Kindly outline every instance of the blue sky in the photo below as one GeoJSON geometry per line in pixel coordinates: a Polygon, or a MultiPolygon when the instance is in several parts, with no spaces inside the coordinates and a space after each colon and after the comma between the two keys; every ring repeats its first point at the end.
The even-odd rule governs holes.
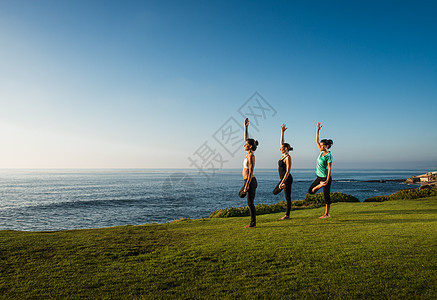
{"type": "Polygon", "coordinates": [[[265,118],[256,132],[251,126],[249,133],[261,143],[255,155],[257,168],[275,168],[279,155],[280,124],[287,123],[286,140],[294,146],[293,163],[294,168],[313,168],[318,153],[315,143],[315,126],[319,120],[323,125],[322,138],[333,138],[334,168],[437,168],[435,118],[437,110],[437,4],[433,1],[129,1],[4,1],[0,2],[0,168],[189,168],[190,160],[205,142],[222,158],[223,165],[216,160],[204,165],[227,168],[240,168],[245,155],[243,150],[230,156],[212,136],[231,117],[243,124],[243,118],[237,110],[257,91],[277,112],[265,118]]]}

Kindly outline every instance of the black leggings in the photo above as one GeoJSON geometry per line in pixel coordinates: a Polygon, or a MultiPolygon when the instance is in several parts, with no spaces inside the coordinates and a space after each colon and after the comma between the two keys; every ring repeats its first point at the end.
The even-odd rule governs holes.
{"type": "Polygon", "coordinates": [[[244,198],[247,194],[247,206],[248,204],[251,219],[250,226],[256,226],[256,212],[254,202],[254,200],[256,192],[257,185],[257,181],[255,177],[252,177],[252,179],[250,182],[248,191],[245,194],[244,190],[245,184],[246,186],[247,178],[244,182],[244,186],[240,189],[239,194],[240,198],[244,198]]]}
{"type": "MultiPolygon", "coordinates": [[[[332,177],[330,177],[330,178],[327,185],[323,187],[324,199],[326,204],[331,204],[330,191],[331,184],[332,180],[332,177]]],[[[312,190],[314,187],[320,184],[320,182],[326,181],[326,177],[321,177],[317,176],[316,180],[313,182],[309,188],[308,193],[311,194],[315,194],[312,190]]]]}
{"type": "MultiPolygon", "coordinates": [[[[293,176],[292,178],[291,173],[286,180],[285,183],[284,193],[287,204],[286,216],[288,216],[290,215],[291,205],[291,187],[293,180],[293,176]]],[[[278,194],[283,190],[279,188],[279,186],[282,181],[282,178],[281,180],[275,188],[274,187],[273,194],[277,195],[278,194]]]]}

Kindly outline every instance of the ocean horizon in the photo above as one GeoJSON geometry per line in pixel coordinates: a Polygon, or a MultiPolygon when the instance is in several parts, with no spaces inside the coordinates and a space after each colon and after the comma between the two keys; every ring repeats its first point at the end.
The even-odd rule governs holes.
{"type": "MultiPolygon", "coordinates": [[[[216,209],[246,206],[246,200],[239,198],[237,194],[243,183],[241,176],[241,169],[225,169],[201,174],[197,169],[116,169],[112,168],[100,169],[0,169],[0,230],[46,231],[95,228],[125,225],[137,225],[149,223],[163,223],[183,218],[198,219],[207,217],[216,209]]],[[[402,182],[384,180],[399,180],[426,173],[433,170],[415,169],[334,169],[331,191],[341,192],[355,196],[361,201],[373,196],[387,195],[402,189],[416,187],[402,182]]],[[[259,182],[254,204],[272,204],[284,200],[283,194],[273,195],[272,190],[279,181],[277,169],[256,169],[254,174],[259,182]]],[[[293,182],[292,189],[292,200],[304,200],[309,185],[315,178],[315,169],[292,169],[293,182]]]]}

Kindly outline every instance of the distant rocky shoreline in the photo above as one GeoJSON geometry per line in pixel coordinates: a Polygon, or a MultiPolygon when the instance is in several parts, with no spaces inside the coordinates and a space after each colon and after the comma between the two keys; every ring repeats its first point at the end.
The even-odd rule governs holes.
{"type": "Polygon", "coordinates": [[[367,180],[363,182],[373,182],[371,183],[377,182],[381,183],[392,182],[405,182],[405,179],[383,179],[379,180],[367,180]]]}
{"type": "Polygon", "coordinates": [[[410,178],[404,179],[390,179],[372,180],[368,180],[364,182],[367,182],[379,183],[394,182],[403,182],[409,184],[418,184],[420,185],[419,189],[428,188],[437,188],[437,171],[433,171],[435,172],[428,172],[428,173],[416,176],[411,176],[410,178]]]}
{"type": "Polygon", "coordinates": [[[405,183],[414,184],[421,184],[420,189],[427,188],[437,188],[437,171],[433,171],[435,172],[429,172],[425,174],[420,175],[411,177],[406,180],[405,183]]]}

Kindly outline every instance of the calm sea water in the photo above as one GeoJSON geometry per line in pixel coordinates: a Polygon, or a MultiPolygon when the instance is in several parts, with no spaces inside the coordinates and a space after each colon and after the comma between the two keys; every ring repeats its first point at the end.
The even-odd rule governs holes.
{"type": "MultiPolygon", "coordinates": [[[[96,228],[130,224],[135,225],[154,222],[161,223],[182,218],[197,218],[208,217],[212,211],[223,208],[245,206],[245,199],[240,199],[237,194],[243,183],[240,170],[226,170],[218,172],[209,179],[193,170],[0,170],[0,230],[20,230],[33,231],[96,228]]],[[[429,170],[335,170],[331,190],[353,195],[362,201],[371,196],[392,194],[398,190],[416,186],[397,182],[364,182],[368,180],[405,179],[411,176],[425,173],[429,170]]],[[[277,170],[256,170],[255,175],[258,181],[258,186],[255,203],[271,204],[284,200],[283,194],[273,195],[271,191],[279,181],[277,170]]],[[[314,169],[291,170],[294,180],[292,187],[292,200],[304,199],[309,186],[315,178],[314,169]]]]}

